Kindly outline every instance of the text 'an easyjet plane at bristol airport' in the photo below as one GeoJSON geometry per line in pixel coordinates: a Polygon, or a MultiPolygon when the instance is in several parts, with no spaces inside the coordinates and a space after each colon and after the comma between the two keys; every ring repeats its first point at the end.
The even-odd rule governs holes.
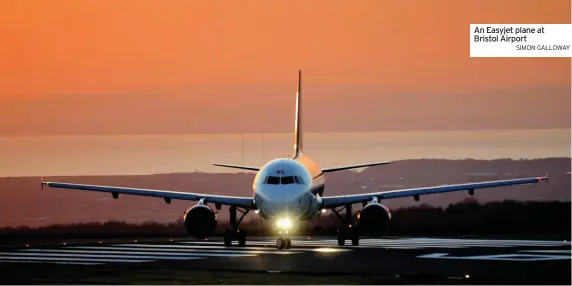
{"type": "Polygon", "coordinates": [[[289,232],[297,222],[313,220],[319,217],[323,210],[331,209],[343,223],[338,235],[338,245],[344,245],[346,239],[350,239],[353,245],[359,245],[359,235],[380,236],[387,231],[391,215],[389,209],[382,204],[383,200],[405,197],[413,197],[416,201],[422,195],[459,191],[468,191],[471,196],[476,189],[535,183],[548,180],[548,177],[539,177],[417,188],[339,196],[324,196],[325,186],[325,177],[327,173],[370,166],[389,164],[391,162],[379,162],[329,168],[321,168],[311,159],[303,153],[302,118],[302,106],[301,73],[299,70],[295,118],[293,154],[287,157],[271,160],[261,167],[221,164],[213,164],[218,166],[257,171],[253,184],[254,197],[244,197],[226,196],[158,190],[76,184],[55,182],[42,182],[42,186],[111,193],[116,200],[120,194],[157,197],[163,198],[167,204],[174,200],[198,201],[196,205],[189,208],[184,214],[184,225],[189,234],[196,238],[206,238],[213,233],[217,225],[216,214],[223,204],[229,206],[230,214],[230,226],[224,236],[224,243],[228,246],[236,239],[241,247],[246,244],[245,232],[238,228],[241,220],[250,210],[254,210],[264,219],[275,222],[277,237],[276,248],[281,249],[292,247],[289,232]],[[355,218],[351,214],[351,205],[361,203],[363,207],[355,218]],[[237,221],[237,209],[243,214],[237,221]],[[338,214],[345,209],[345,217],[338,214]],[[216,212],[208,205],[214,205],[216,212]]]}

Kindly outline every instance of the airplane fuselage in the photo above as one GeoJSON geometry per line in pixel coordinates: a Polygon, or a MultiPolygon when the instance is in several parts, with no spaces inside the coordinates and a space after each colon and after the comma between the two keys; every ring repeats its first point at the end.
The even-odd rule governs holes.
{"type": "Polygon", "coordinates": [[[325,176],[318,164],[308,157],[301,154],[295,156],[276,159],[268,162],[261,168],[255,177],[253,184],[254,198],[254,202],[260,214],[264,219],[271,220],[287,219],[293,221],[304,221],[313,219],[318,216],[322,202],[320,197],[322,196],[325,186],[325,176]]]}

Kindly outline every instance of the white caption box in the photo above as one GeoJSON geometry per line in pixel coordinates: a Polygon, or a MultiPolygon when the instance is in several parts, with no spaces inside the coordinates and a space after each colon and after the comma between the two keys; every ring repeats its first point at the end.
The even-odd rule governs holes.
{"type": "Polygon", "coordinates": [[[470,57],[572,57],[572,24],[470,24],[470,57]]]}

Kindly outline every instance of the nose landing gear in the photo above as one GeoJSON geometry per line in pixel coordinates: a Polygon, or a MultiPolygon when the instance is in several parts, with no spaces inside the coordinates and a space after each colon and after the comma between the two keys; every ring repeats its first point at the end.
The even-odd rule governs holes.
{"type": "Polygon", "coordinates": [[[276,244],[277,249],[290,249],[291,247],[291,239],[288,237],[281,234],[281,236],[277,239],[276,244]]]}

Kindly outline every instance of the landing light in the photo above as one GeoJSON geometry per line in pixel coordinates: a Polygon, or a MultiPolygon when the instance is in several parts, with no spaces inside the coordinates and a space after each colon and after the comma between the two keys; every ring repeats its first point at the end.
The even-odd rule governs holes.
{"type": "Polygon", "coordinates": [[[322,209],[321,212],[322,213],[326,213],[326,209],[322,209]]]}
{"type": "Polygon", "coordinates": [[[337,252],[341,251],[334,248],[330,248],[324,247],[322,248],[318,248],[314,249],[314,251],[324,253],[331,253],[337,252]]]}
{"type": "Polygon", "coordinates": [[[282,229],[289,229],[292,225],[291,219],[285,218],[277,221],[277,226],[282,229]]]}
{"type": "Polygon", "coordinates": [[[260,211],[259,210],[255,210],[255,214],[258,214],[260,211]]]}

